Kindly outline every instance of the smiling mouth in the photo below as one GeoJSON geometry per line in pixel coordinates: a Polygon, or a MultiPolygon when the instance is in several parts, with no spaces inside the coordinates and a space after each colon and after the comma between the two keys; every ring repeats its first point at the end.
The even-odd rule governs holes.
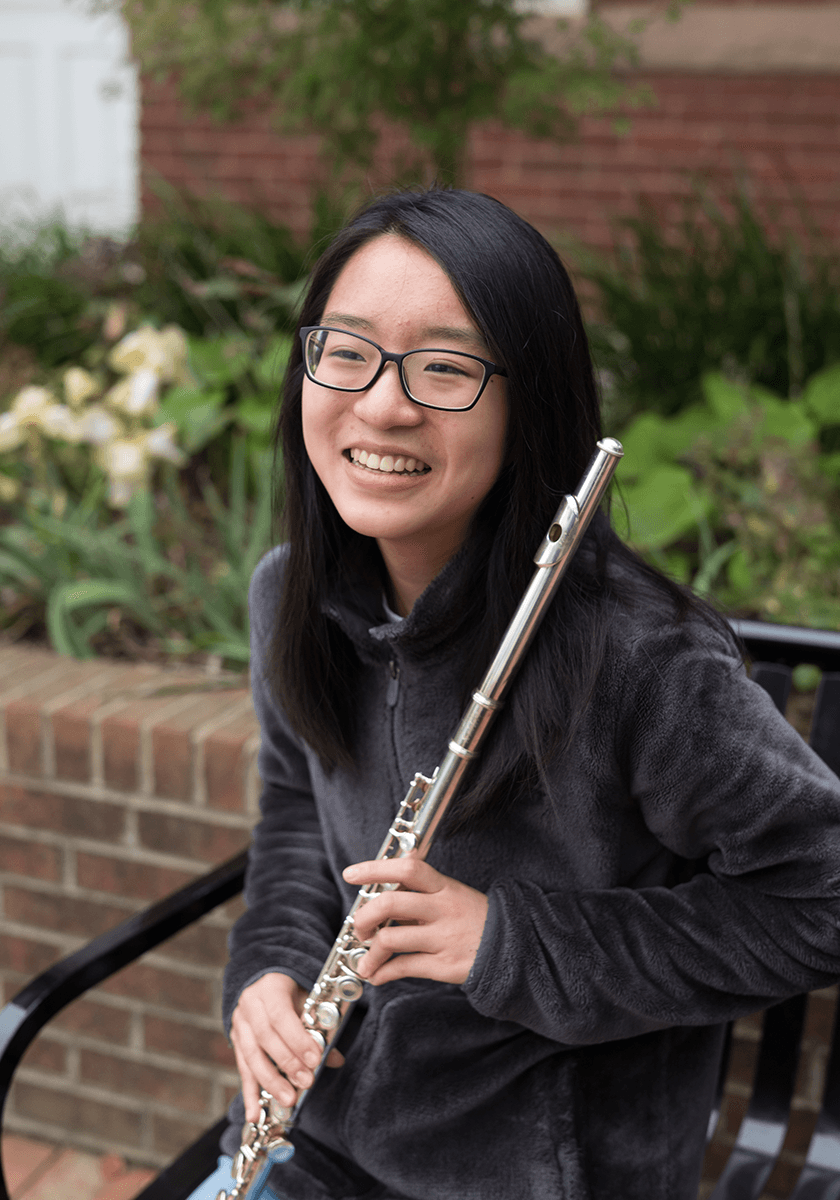
{"type": "Polygon", "coordinates": [[[429,473],[432,469],[421,460],[403,455],[379,455],[356,447],[344,452],[346,457],[357,467],[369,471],[388,474],[397,474],[405,476],[417,476],[429,473]]]}

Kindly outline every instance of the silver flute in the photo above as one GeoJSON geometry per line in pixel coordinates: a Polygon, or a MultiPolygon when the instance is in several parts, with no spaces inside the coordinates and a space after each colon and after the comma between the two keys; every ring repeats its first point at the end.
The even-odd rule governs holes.
{"type": "MultiPolygon", "coordinates": [[[[575,493],[565,496],[535,556],[537,569],[515,612],[481,684],[474,693],[448,746],[445,756],[430,778],[416,773],[378,853],[377,860],[399,858],[411,853],[425,859],[437,828],[488,731],[515,674],[609,484],[624,450],[616,439],[606,437],[597,443],[597,448],[575,493]]],[[[219,1192],[216,1200],[258,1200],[273,1165],[286,1161],[295,1153],[289,1137],[302,1107],[351,1011],[363,991],[363,981],[356,969],[370,946],[355,935],[355,914],[374,896],[399,886],[393,882],[362,886],[302,1010],[302,1022],[322,1052],[311,1087],[298,1092],[294,1107],[283,1107],[266,1091],[261,1092],[261,1110],[257,1123],[245,1122],[240,1149],[233,1163],[234,1189],[219,1192]]]]}

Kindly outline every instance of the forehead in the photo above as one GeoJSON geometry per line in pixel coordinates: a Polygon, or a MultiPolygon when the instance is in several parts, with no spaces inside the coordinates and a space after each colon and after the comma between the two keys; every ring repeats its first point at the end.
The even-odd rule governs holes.
{"type": "Polygon", "coordinates": [[[384,234],[367,243],[349,259],[335,281],[321,318],[322,322],[349,325],[363,333],[418,336],[436,329],[451,328],[479,337],[474,324],[443,269],[426,251],[394,234],[384,234]]]}

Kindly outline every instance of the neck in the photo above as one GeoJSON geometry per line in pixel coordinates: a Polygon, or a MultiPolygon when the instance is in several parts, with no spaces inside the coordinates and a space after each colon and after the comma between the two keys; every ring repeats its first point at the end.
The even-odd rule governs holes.
{"type": "Polygon", "coordinates": [[[385,565],[389,582],[390,596],[389,603],[400,616],[408,616],[415,602],[447,562],[450,556],[444,556],[440,561],[418,553],[410,548],[397,548],[380,542],[379,546],[385,565]]]}

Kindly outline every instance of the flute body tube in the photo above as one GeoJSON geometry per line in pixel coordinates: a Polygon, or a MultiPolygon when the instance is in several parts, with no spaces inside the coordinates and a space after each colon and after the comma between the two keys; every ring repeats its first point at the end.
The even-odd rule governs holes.
{"type": "MultiPolygon", "coordinates": [[[[604,495],[624,450],[616,439],[604,438],[600,442],[575,493],[565,496],[535,556],[535,572],[505,632],[490,665],[465,710],[444,757],[431,777],[416,773],[379,850],[376,859],[398,858],[413,852],[424,859],[436,831],[490,727],[507,690],[604,495]]],[[[313,1086],[323,1068],[330,1049],[364,988],[356,968],[369,947],[354,936],[354,919],[360,907],[381,892],[395,888],[395,883],[362,886],[314,985],[304,1003],[302,1022],[322,1052],[313,1086]]],[[[294,1152],[289,1137],[310,1088],[298,1092],[294,1107],[281,1107],[267,1092],[262,1092],[260,1117],[256,1123],[245,1122],[240,1150],[233,1164],[234,1187],[230,1192],[220,1191],[216,1200],[258,1200],[272,1165],[288,1160],[294,1152]]]]}

